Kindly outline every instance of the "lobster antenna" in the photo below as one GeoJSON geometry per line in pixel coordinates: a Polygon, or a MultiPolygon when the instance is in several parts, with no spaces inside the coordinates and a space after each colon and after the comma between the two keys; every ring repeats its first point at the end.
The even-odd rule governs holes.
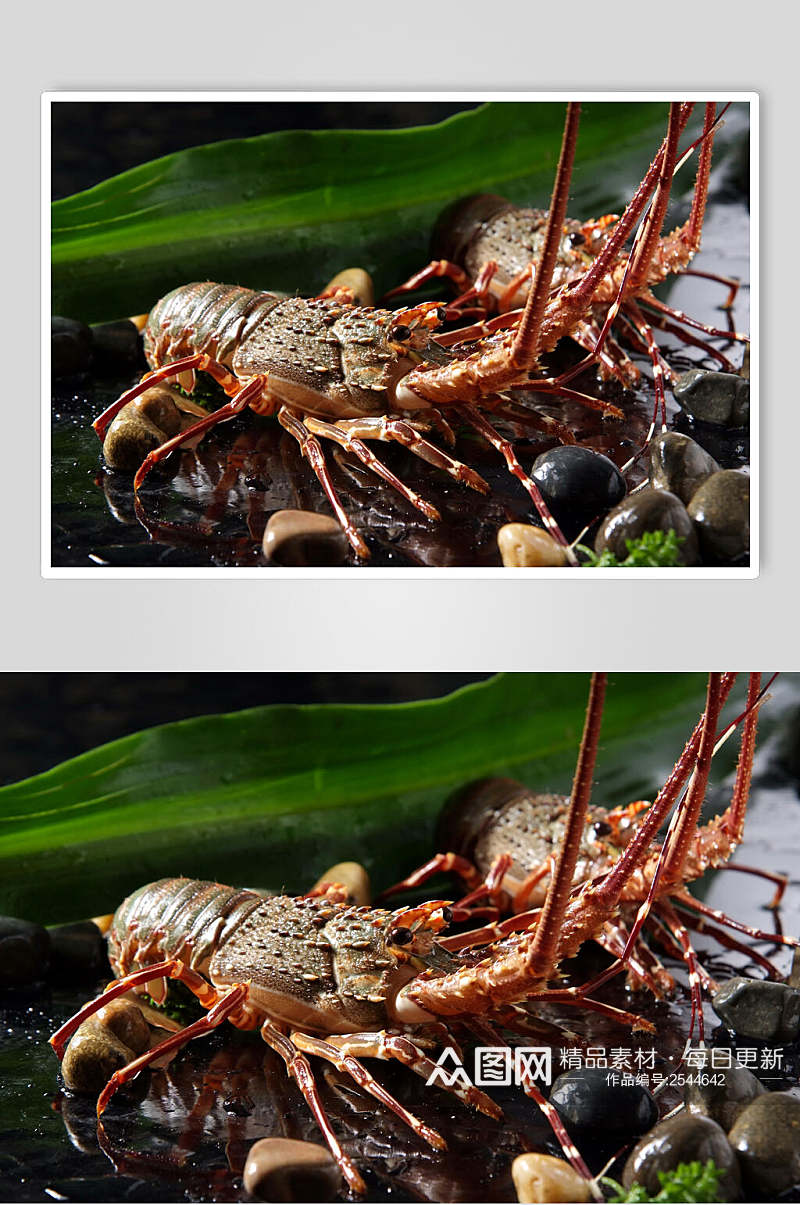
{"type": "Polygon", "coordinates": [[[540,344],[542,323],[549,296],[568,206],[569,192],[581,111],[580,103],[572,102],[568,105],[560,156],[555,178],[545,234],[543,251],[527,301],[510,349],[511,363],[521,370],[528,370],[535,362],[540,344]]]}
{"type": "Polygon", "coordinates": [[[560,928],[573,880],[592,787],[605,695],[607,674],[597,672],[592,677],[583,733],[576,766],[566,824],[555,869],[552,875],[544,905],[536,929],[530,956],[539,963],[543,962],[546,967],[542,977],[546,978],[552,966],[560,928]]]}

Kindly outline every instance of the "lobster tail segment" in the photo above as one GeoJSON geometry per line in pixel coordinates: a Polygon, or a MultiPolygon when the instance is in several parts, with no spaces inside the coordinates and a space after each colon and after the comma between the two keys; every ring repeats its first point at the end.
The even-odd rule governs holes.
{"type": "Polygon", "coordinates": [[[209,960],[218,947],[264,899],[260,894],[251,890],[230,888],[217,883],[183,878],[166,878],[146,885],[129,896],[116,911],[109,934],[109,959],[116,976],[121,977],[162,959],[180,959],[185,965],[202,974],[206,972],[209,960]]]}

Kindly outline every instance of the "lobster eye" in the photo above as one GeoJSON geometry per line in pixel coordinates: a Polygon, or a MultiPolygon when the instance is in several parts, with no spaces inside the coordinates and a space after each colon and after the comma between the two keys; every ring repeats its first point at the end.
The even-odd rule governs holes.
{"type": "Polygon", "coordinates": [[[398,927],[391,932],[390,937],[392,944],[401,946],[406,945],[412,940],[413,936],[412,930],[406,927],[398,927]]]}
{"type": "Polygon", "coordinates": [[[582,232],[578,231],[574,231],[569,236],[569,242],[572,247],[576,247],[585,244],[586,238],[582,232]]]}
{"type": "Polygon", "coordinates": [[[599,837],[605,836],[611,833],[612,829],[611,825],[604,821],[597,821],[592,826],[592,832],[596,840],[599,837]]]}
{"type": "Polygon", "coordinates": [[[401,324],[397,324],[390,329],[389,333],[389,337],[392,341],[399,342],[405,342],[410,336],[411,332],[408,326],[401,324]]]}
{"type": "Polygon", "coordinates": [[[441,914],[445,924],[449,924],[453,918],[453,913],[452,909],[448,906],[444,906],[441,910],[441,914]]]}

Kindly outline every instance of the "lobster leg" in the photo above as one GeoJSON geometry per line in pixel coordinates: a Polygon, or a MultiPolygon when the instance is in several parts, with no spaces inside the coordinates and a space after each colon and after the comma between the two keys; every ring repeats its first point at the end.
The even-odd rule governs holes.
{"type": "Polygon", "coordinates": [[[391,485],[429,519],[438,521],[441,517],[435,507],[407,486],[378,459],[365,443],[348,432],[344,432],[336,425],[319,420],[307,415],[303,421],[307,430],[335,441],[346,449],[351,451],[369,468],[380,477],[391,485]]]}
{"type": "Polygon", "coordinates": [[[483,881],[482,876],[473,863],[454,853],[449,852],[438,854],[404,878],[383,891],[375,899],[376,904],[399,892],[411,889],[423,884],[438,873],[455,873],[470,887],[479,887],[483,881]]]}
{"type": "Polygon", "coordinates": [[[134,477],[134,491],[137,492],[145,478],[156,464],[162,461],[174,450],[190,440],[201,437],[219,423],[228,421],[242,412],[264,391],[266,384],[266,377],[256,377],[242,387],[237,380],[238,391],[231,400],[149,453],[134,477]]]}
{"type": "Polygon", "coordinates": [[[295,1080],[309,1107],[350,1189],[355,1193],[362,1194],[366,1193],[366,1185],[352,1162],[342,1149],[325,1112],[311,1068],[306,1058],[286,1035],[267,1019],[260,1028],[261,1035],[265,1042],[283,1058],[289,1075],[295,1080]]]}
{"type": "Polygon", "coordinates": [[[184,983],[206,1009],[215,1004],[218,998],[216,990],[201,976],[177,959],[170,959],[127,975],[111,984],[105,991],[85,1005],[52,1035],[50,1043],[60,1060],[63,1056],[64,1050],[69,1039],[84,1021],[113,1000],[135,988],[142,987],[161,979],[176,979],[184,983]]]}
{"type": "MultiPolygon", "coordinates": [[[[397,1060],[428,1082],[437,1067],[419,1048],[417,1044],[404,1035],[382,1031],[378,1033],[351,1034],[331,1036],[327,1041],[343,1053],[386,1060],[397,1060]]],[[[503,1114],[499,1106],[485,1094],[473,1085],[465,1086],[458,1083],[447,1084],[441,1083],[441,1087],[450,1092],[467,1105],[497,1120],[502,1120],[503,1114]]],[[[448,1033],[448,1040],[454,1041],[448,1033]]]]}
{"type": "Polygon", "coordinates": [[[456,410],[466,422],[476,430],[494,447],[499,451],[505,460],[510,473],[518,479],[529,495],[548,532],[556,543],[562,547],[568,563],[577,567],[578,561],[576,556],[546,504],[537,485],[524,471],[518,461],[510,441],[502,437],[477,408],[470,406],[461,406],[456,410]]]}
{"type": "Polygon", "coordinates": [[[688,1036],[690,1040],[694,1029],[695,1020],[697,1020],[699,1040],[702,1045],[705,1039],[705,1031],[702,1000],[697,956],[686,928],[667,900],[660,900],[657,908],[666,921],[672,934],[677,938],[687,966],[691,999],[691,1016],[688,1036]]]}
{"type": "Polygon", "coordinates": [[[460,293],[464,294],[472,289],[472,282],[465,270],[458,265],[450,261],[441,259],[432,261],[400,285],[387,292],[384,296],[384,300],[396,296],[413,292],[429,281],[445,277],[453,281],[460,293]]]}
{"type": "Polygon", "coordinates": [[[690,327],[702,331],[710,336],[725,339],[729,341],[749,342],[749,336],[735,331],[716,328],[693,319],[680,310],[673,309],[648,292],[641,299],[643,304],[670,318],[674,319],[690,327]]]}
{"type": "Polygon", "coordinates": [[[363,439],[373,439],[398,442],[423,460],[446,472],[456,480],[481,493],[489,493],[489,486],[480,475],[468,466],[453,458],[422,437],[411,424],[406,421],[382,417],[340,420],[336,425],[342,432],[363,439]]]}
{"type": "Polygon", "coordinates": [[[324,1059],[349,1076],[365,1091],[383,1104],[393,1112],[434,1150],[446,1150],[447,1146],[441,1135],[423,1122],[403,1106],[379,1083],[355,1057],[342,1051],[340,1047],[324,1040],[298,1031],[292,1031],[289,1037],[297,1049],[324,1059]]]}
{"type": "Polygon", "coordinates": [[[113,1073],[97,1101],[97,1115],[99,1119],[112,1097],[121,1086],[134,1078],[143,1069],[166,1054],[184,1045],[189,1041],[212,1031],[245,1003],[249,990],[246,984],[234,984],[218,1000],[204,1017],[169,1037],[134,1060],[123,1068],[113,1073]]]}
{"type": "Polygon", "coordinates": [[[240,387],[238,380],[220,363],[203,353],[198,353],[183,358],[146,374],[138,384],[123,394],[94,421],[93,426],[100,439],[104,439],[108,427],[115,416],[126,404],[141,395],[145,390],[158,383],[188,371],[205,371],[215,379],[228,394],[234,394],[240,387]]]}
{"type": "Polygon", "coordinates": [[[303,455],[314,471],[352,548],[359,557],[365,560],[369,559],[369,550],[342,506],[332,482],[322,449],[316,437],[309,432],[302,420],[286,407],[282,406],[277,413],[278,422],[297,440],[303,455]]]}

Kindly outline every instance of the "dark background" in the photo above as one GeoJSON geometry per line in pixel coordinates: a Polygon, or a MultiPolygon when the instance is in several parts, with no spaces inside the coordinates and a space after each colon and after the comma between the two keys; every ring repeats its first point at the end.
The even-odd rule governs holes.
{"type": "Polygon", "coordinates": [[[98,745],[151,726],[196,716],[280,703],[396,703],[444,695],[468,683],[484,679],[487,674],[420,673],[248,673],[167,673],[163,674],[125,673],[88,674],[66,673],[22,673],[0,675],[0,728],[2,732],[0,782],[7,783],[36,774],[98,745]]]}
{"type": "Polygon", "coordinates": [[[52,199],[58,199],[90,187],[111,176],[158,157],[193,146],[226,139],[249,137],[291,128],[337,128],[389,129],[436,123],[460,111],[476,108],[478,104],[410,101],[396,102],[297,101],[226,102],[221,97],[219,101],[193,102],[166,101],[162,102],[57,102],[51,106],[52,199]]]}

